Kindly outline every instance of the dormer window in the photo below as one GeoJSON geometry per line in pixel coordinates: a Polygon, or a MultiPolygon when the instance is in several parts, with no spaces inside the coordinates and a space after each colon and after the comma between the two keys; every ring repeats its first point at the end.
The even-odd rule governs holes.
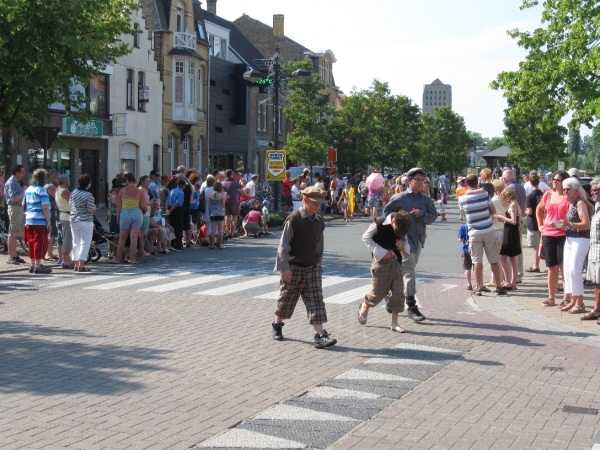
{"type": "Polygon", "coordinates": [[[210,55],[216,57],[223,59],[227,59],[227,40],[215,35],[210,35],[209,39],[210,43],[210,55]]]}

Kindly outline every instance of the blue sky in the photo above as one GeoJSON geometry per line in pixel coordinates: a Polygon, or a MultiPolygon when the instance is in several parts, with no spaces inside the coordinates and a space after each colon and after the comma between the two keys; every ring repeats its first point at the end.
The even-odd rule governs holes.
{"type": "Polygon", "coordinates": [[[488,88],[489,84],[501,70],[515,70],[526,55],[505,32],[510,29],[532,30],[540,25],[541,7],[520,11],[521,0],[300,0],[259,1],[237,0],[217,0],[217,15],[232,21],[244,13],[271,26],[273,14],[285,14],[285,35],[314,51],[329,49],[335,54],[337,61],[333,68],[336,84],[348,95],[354,88],[367,89],[375,78],[389,83],[392,93],[406,95],[421,107],[423,86],[438,78],[443,82],[453,86],[453,110],[462,115],[469,130],[480,132],[484,137],[502,136],[504,111],[506,104],[501,94],[488,88]]]}

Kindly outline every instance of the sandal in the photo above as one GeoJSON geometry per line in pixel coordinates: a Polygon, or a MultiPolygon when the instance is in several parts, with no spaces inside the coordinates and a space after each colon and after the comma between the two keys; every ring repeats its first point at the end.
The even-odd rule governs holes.
{"type": "Polygon", "coordinates": [[[532,273],[540,273],[540,269],[538,268],[531,267],[527,269],[526,268],[525,272],[532,273]]]}
{"type": "Polygon", "coordinates": [[[78,273],[90,273],[91,271],[91,270],[85,267],[84,268],[80,268],[75,271],[78,273]]]}
{"type": "Polygon", "coordinates": [[[567,312],[570,314],[577,314],[584,313],[586,312],[585,305],[576,305],[567,312]]]}
{"type": "Polygon", "coordinates": [[[593,320],[600,319],[600,312],[597,312],[593,310],[588,313],[581,316],[580,317],[581,320],[593,320]]]}
{"type": "Polygon", "coordinates": [[[467,288],[467,290],[472,291],[473,289],[472,285],[468,285],[467,288]]]}
{"type": "Polygon", "coordinates": [[[74,269],[74,264],[64,264],[58,267],[60,269],[74,269]]]}
{"type": "Polygon", "coordinates": [[[364,317],[361,313],[362,308],[364,304],[365,303],[361,303],[359,306],[357,319],[360,325],[366,325],[367,321],[367,317],[364,317]]]}
{"type": "Polygon", "coordinates": [[[391,330],[395,332],[401,333],[405,333],[406,331],[406,330],[399,326],[394,326],[396,327],[391,327],[391,330]]]}
{"type": "Polygon", "coordinates": [[[208,249],[213,250],[216,248],[213,246],[208,246],[208,249]]]}
{"type": "Polygon", "coordinates": [[[555,301],[555,299],[551,298],[549,298],[542,303],[543,307],[551,307],[556,306],[555,301]]]}
{"type": "Polygon", "coordinates": [[[496,288],[494,292],[495,292],[496,295],[504,296],[508,295],[508,292],[503,288],[496,288]]]}
{"type": "Polygon", "coordinates": [[[558,306],[559,309],[564,307],[569,304],[570,304],[570,301],[563,300],[558,306]]]}
{"type": "Polygon", "coordinates": [[[559,306],[559,310],[562,311],[568,311],[571,309],[575,308],[575,305],[574,305],[569,302],[565,302],[565,305],[561,307],[562,306],[559,306]]]}
{"type": "Polygon", "coordinates": [[[474,291],[474,294],[477,296],[482,296],[482,290],[478,290],[474,291]]]}

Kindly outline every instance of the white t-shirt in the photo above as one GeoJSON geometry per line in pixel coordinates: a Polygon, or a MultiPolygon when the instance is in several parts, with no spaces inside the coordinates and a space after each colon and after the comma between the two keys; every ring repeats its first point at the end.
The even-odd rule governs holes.
{"type": "Polygon", "coordinates": [[[446,177],[443,173],[439,178],[440,189],[445,190],[446,190],[446,177]]]}
{"type": "Polygon", "coordinates": [[[251,197],[255,197],[256,195],[256,186],[255,182],[251,180],[246,185],[246,187],[250,189],[250,195],[251,197]]]}
{"type": "MultiPolygon", "coordinates": [[[[547,192],[545,191],[549,190],[549,186],[544,182],[540,180],[539,182],[538,189],[542,191],[543,192],[547,192]]],[[[533,190],[533,188],[530,182],[526,182],[524,186],[527,195],[529,195],[533,190]]]]}

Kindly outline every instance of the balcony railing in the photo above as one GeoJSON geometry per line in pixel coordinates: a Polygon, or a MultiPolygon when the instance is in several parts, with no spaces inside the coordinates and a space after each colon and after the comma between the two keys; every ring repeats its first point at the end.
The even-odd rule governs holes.
{"type": "Polygon", "coordinates": [[[185,32],[174,32],[174,48],[187,48],[192,50],[196,50],[196,35],[185,32]]]}

